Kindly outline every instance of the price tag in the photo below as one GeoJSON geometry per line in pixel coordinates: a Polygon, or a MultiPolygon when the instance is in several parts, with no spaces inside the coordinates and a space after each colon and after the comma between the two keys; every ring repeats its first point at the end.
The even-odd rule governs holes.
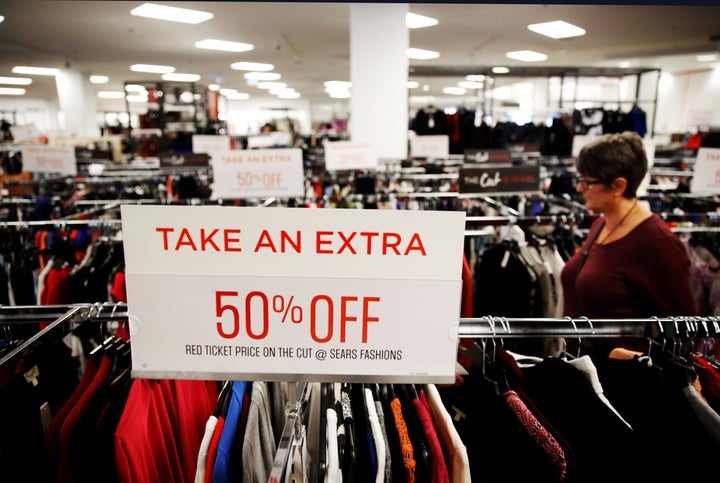
{"type": "Polygon", "coordinates": [[[449,137],[446,135],[419,135],[419,136],[410,136],[411,152],[413,157],[439,158],[447,158],[449,154],[449,137]]]}
{"type": "Polygon", "coordinates": [[[206,153],[211,155],[216,152],[231,151],[231,146],[230,137],[225,135],[192,135],[192,145],[194,153],[206,153]]]}
{"type": "Polygon", "coordinates": [[[464,212],[418,212],[178,206],[122,206],[122,213],[134,377],[153,378],[338,381],[359,382],[453,382],[460,308],[464,212]]]}
{"type": "Polygon", "coordinates": [[[302,151],[296,148],[290,149],[246,150],[237,150],[213,153],[211,161],[214,175],[213,198],[278,197],[295,197],[304,195],[304,187],[302,151]]]}
{"type": "Polygon", "coordinates": [[[720,193],[720,148],[703,148],[698,149],[697,157],[694,166],[694,172],[690,188],[692,193],[711,193],[715,194],[720,193]]]}
{"type": "Polygon", "coordinates": [[[77,175],[77,169],[75,151],[74,146],[36,145],[22,146],[23,171],[29,172],[52,173],[64,174],[73,176],[77,175]]]}
{"type": "Polygon", "coordinates": [[[480,193],[496,193],[500,194],[515,193],[536,193],[540,191],[540,170],[538,165],[525,165],[521,166],[494,167],[490,166],[467,168],[460,168],[459,173],[459,194],[480,193]]]}
{"type": "Polygon", "coordinates": [[[336,170],[359,169],[375,169],[378,165],[378,158],[371,144],[347,141],[337,141],[335,142],[325,142],[324,146],[325,150],[325,168],[331,171],[336,170]]]}

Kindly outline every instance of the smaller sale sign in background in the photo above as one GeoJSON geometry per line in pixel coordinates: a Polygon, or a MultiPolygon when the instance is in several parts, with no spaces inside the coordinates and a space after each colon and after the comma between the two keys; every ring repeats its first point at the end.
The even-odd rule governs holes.
{"type": "Polygon", "coordinates": [[[253,208],[194,206],[124,206],[122,213],[134,377],[148,378],[340,381],[353,382],[450,382],[454,380],[462,283],[461,277],[465,214],[461,212],[437,212],[358,210],[315,210],[295,208],[253,208]]]}

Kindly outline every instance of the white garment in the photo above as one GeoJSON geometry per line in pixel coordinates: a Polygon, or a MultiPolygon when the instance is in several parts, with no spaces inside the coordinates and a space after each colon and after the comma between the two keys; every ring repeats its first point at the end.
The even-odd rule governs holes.
{"type": "Polygon", "coordinates": [[[337,429],[338,419],[336,411],[332,408],[326,409],[326,419],[327,423],[326,430],[326,443],[327,447],[326,460],[326,464],[325,483],[342,483],[343,480],[339,465],[339,456],[337,434],[337,429]]]}
{"type": "Polygon", "coordinates": [[[439,392],[434,384],[426,384],[426,393],[431,413],[443,451],[446,452],[445,459],[448,463],[448,472],[452,483],[472,483],[466,446],[465,446],[452,422],[452,418],[443,405],[439,392]]]}
{"type": "Polygon", "coordinates": [[[207,467],[207,458],[210,444],[218,419],[215,415],[211,415],[206,422],[205,431],[199,449],[194,483],[203,483],[207,467]]]}
{"type": "Polygon", "coordinates": [[[385,463],[386,451],[382,432],[371,389],[365,388],[365,397],[371,431],[372,433],[376,450],[377,460],[377,470],[375,478],[375,483],[383,483],[385,474],[385,463]]]}

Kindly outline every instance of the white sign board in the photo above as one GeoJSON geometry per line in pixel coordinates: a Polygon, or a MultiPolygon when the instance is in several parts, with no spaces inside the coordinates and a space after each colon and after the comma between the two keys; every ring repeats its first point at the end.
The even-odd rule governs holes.
{"type": "Polygon", "coordinates": [[[212,154],[216,152],[231,151],[231,144],[230,137],[225,135],[192,135],[192,151],[195,153],[201,153],[212,154]]]}
{"type": "Polygon", "coordinates": [[[447,158],[449,154],[449,137],[446,135],[418,135],[410,137],[411,155],[414,157],[441,158],[447,158]]]}
{"type": "Polygon", "coordinates": [[[41,135],[35,124],[29,124],[25,125],[10,126],[10,131],[13,137],[13,142],[21,142],[36,139],[41,135]]]}
{"type": "Polygon", "coordinates": [[[292,135],[288,132],[280,131],[270,133],[252,136],[248,136],[248,148],[252,149],[263,148],[289,147],[292,143],[292,135]]]}
{"type": "Polygon", "coordinates": [[[123,206],[122,217],[134,377],[153,378],[340,381],[355,382],[450,382],[454,381],[462,282],[461,277],[465,214],[460,212],[357,210],[328,210],[202,206],[123,206]]]}
{"type": "Polygon", "coordinates": [[[227,198],[266,197],[276,196],[281,197],[298,197],[304,195],[304,183],[302,151],[296,147],[287,149],[249,150],[237,150],[213,153],[211,160],[214,178],[212,195],[214,199],[227,198]]]}
{"type": "Polygon", "coordinates": [[[374,169],[378,167],[378,158],[373,147],[370,143],[366,143],[347,141],[337,141],[333,142],[325,142],[324,146],[325,152],[325,167],[328,171],[354,169],[374,169]]]}
{"type": "Polygon", "coordinates": [[[691,193],[709,193],[716,194],[720,193],[720,148],[699,148],[694,166],[694,171],[690,189],[691,193]]]}
{"type": "Polygon", "coordinates": [[[52,173],[62,174],[75,176],[77,173],[77,166],[74,146],[46,145],[28,145],[22,147],[23,171],[29,172],[52,173]]]}

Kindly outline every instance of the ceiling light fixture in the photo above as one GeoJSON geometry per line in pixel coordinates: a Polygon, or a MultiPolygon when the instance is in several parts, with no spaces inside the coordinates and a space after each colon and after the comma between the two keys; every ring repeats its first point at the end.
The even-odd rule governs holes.
{"type": "Polygon", "coordinates": [[[94,84],[103,84],[109,82],[109,78],[108,76],[98,75],[91,75],[89,78],[90,82],[94,84]]]}
{"type": "Polygon", "coordinates": [[[0,16],[0,23],[2,23],[4,21],[5,17],[1,15],[0,16]]]}
{"type": "Polygon", "coordinates": [[[485,75],[479,74],[481,75],[468,75],[464,78],[468,81],[478,82],[486,80],[485,79],[485,75]]]}
{"type": "Polygon", "coordinates": [[[253,80],[262,81],[275,81],[281,79],[281,74],[272,72],[248,72],[244,74],[244,78],[253,80]]]}
{"type": "Polygon", "coordinates": [[[252,44],[238,42],[210,39],[204,39],[195,43],[195,47],[197,48],[220,51],[235,52],[235,53],[249,51],[254,49],[254,45],[252,44]]]}
{"type": "Polygon", "coordinates": [[[16,77],[0,77],[0,84],[13,85],[29,85],[32,83],[32,79],[28,78],[16,77]]]}
{"type": "Polygon", "coordinates": [[[496,74],[506,74],[510,72],[510,69],[507,67],[501,66],[497,66],[492,68],[492,72],[496,74]]]}
{"type": "Polygon", "coordinates": [[[342,88],[349,89],[352,85],[352,83],[347,81],[340,81],[333,80],[329,81],[325,81],[323,85],[327,88],[342,88]]]}
{"type": "Polygon", "coordinates": [[[146,102],[148,101],[148,97],[147,95],[137,94],[126,95],[126,99],[128,102],[137,103],[146,102]]]}
{"type": "Polygon", "coordinates": [[[439,23],[437,19],[409,12],[406,15],[406,27],[411,29],[428,27],[436,25],[439,23]]]}
{"type": "Polygon", "coordinates": [[[429,50],[414,48],[408,48],[406,51],[406,56],[411,59],[424,60],[433,59],[437,58],[441,55],[437,52],[429,50]]]}
{"type": "Polygon", "coordinates": [[[217,84],[210,84],[209,83],[208,88],[210,91],[215,91],[215,92],[220,90],[220,86],[217,84]]]}
{"type": "Polygon", "coordinates": [[[466,93],[466,89],[465,89],[461,87],[447,87],[443,88],[443,93],[447,94],[458,95],[462,95],[466,93]]]}
{"type": "Polygon", "coordinates": [[[16,66],[12,68],[12,72],[17,74],[36,75],[44,75],[53,76],[59,73],[59,69],[55,68],[36,67],[24,66],[16,66]]]}
{"type": "Polygon", "coordinates": [[[224,95],[230,100],[245,100],[249,99],[250,95],[246,93],[236,92],[230,92],[224,95]]]}
{"type": "Polygon", "coordinates": [[[22,88],[16,88],[0,87],[0,95],[23,95],[26,93],[26,89],[22,88]]]}
{"type": "Polygon", "coordinates": [[[297,99],[301,97],[301,94],[293,91],[294,92],[284,92],[277,95],[278,98],[287,99],[297,99]]]}
{"type": "Polygon", "coordinates": [[[528,25],[527,28],[532,31],[551,38],[560,39],[581,36],[586,34],[586,31],[582,28],[566,22],[558,20],[559,21],[554,21],[532,24],[528,25]]]}
{"type": "Polygon", "coordinates": [[[201,79],[201,76],[197,74],[183,73],[168,73],[162,75],[162,79],[167,81],[188,82],[196,82],[201,79]]]}
{"type": "Polygon", "coordinates": [[[460,81],[458,84],[459,87],[467,89],[477,89],[482,88],[484,84],[483,82],[475,81],[460,81]]]}
{"type": "Polygon", "coordinates": [[[275,65],[266,63],[242,62],[237,62],[230,65],[231,68],[235,70],[253,71],[260,72],[272,71],[275,65]]]}
{"type": "Polygon", "coordinates": [[[543,61],[547,60],[548,56],[544,54],[533,51],[527,50],[520,51],[515,51],[507,52],[506,55],[509,58],[516,60],[528,62],[534,62],[543,61]]]}
{"type": "Polygon", "coordinates": [[[130,11],[131,15],[162,20],[191,24],[196,24],[204,22],[213,18],[213,14],[208,12],[149,3],[145,3],[135,8],[130,11]]]}
{"type": "Polygon", "coordinates": [[[266,81],[264,82],[259,82],[256,87],[262,89],[283,89],[287,87],[286,83],[280,82],[276,82],[266,81]]]}
{"type": "Polygon", "coordinates": [[[99,98],[110,99],[121,99],[126,95],[121,91],[99,91],[97,95],[99,98]]]}
{"type": "Polygon", "coordinates": [[[144,64],[135,64],[130,66],[130,70],[136,72],[155,73],[159,74],[163,74],[175,72],[175,67],[169,66],[160,65],[144,64]]]}
{"type": "Polygon", "coordinates": [[[407,83],[407,87],[410,89],[418,88],[419,87],[419,83],[415,81],[408,81],[407,83]]]}
{"type": "Polygon", "coordinates": [[[328,92],[329,97],[333,98],[346,99],[351,97],[351,95],[349,91],[331,91],[333,92],[328,92]]]}

